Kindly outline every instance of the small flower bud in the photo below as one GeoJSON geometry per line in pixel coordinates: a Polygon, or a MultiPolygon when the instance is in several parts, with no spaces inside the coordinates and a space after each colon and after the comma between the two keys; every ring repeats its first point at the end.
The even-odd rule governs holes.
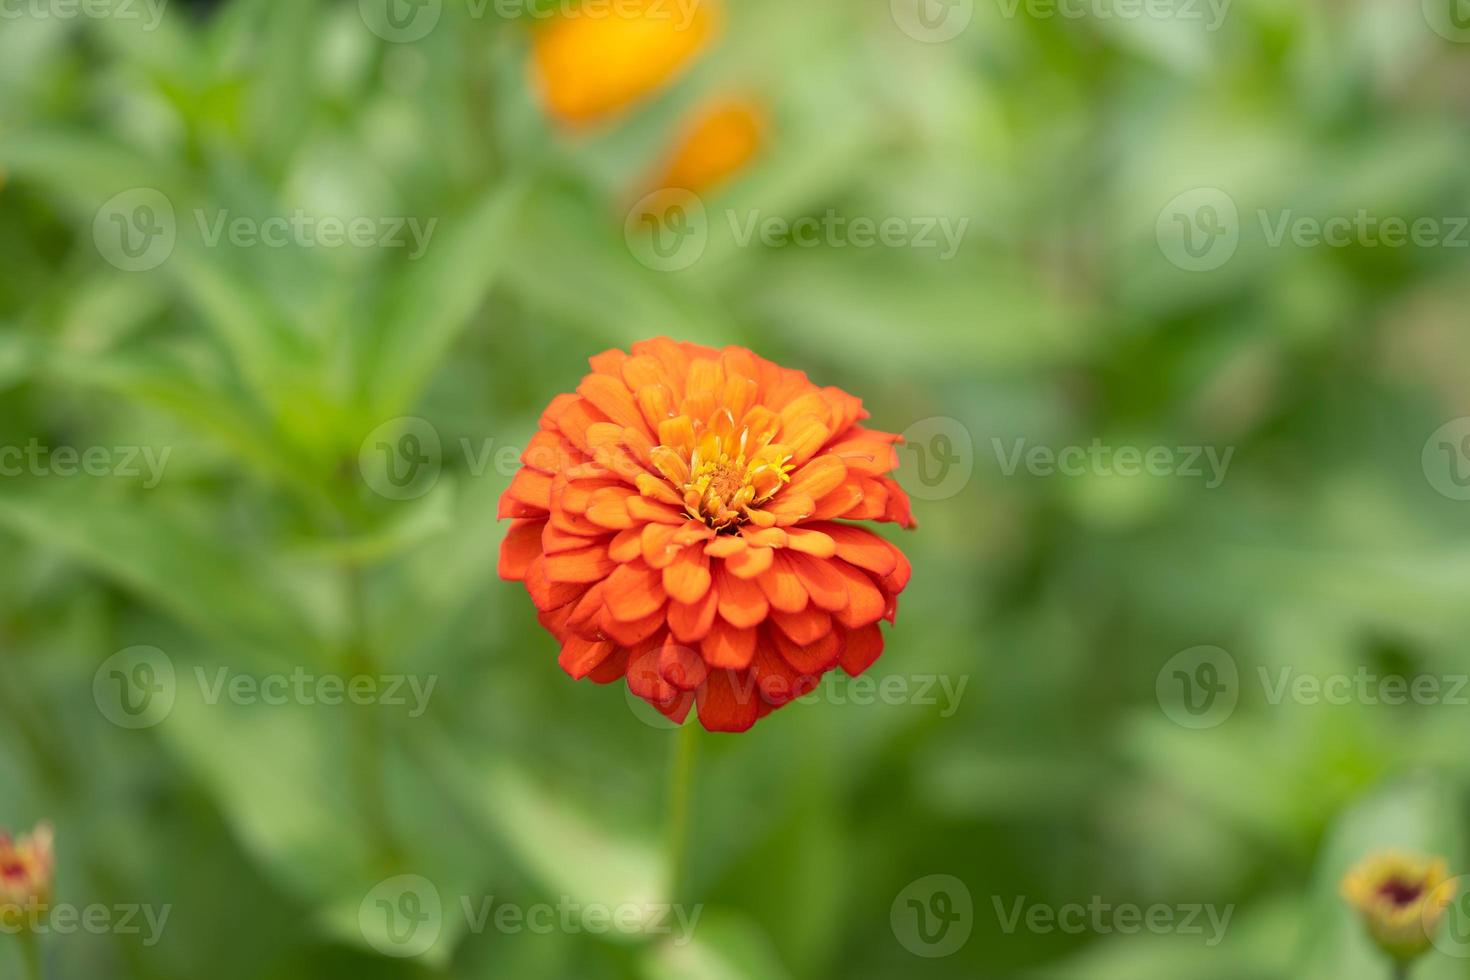
{"type": "Polygon", "coordinates": [[[1401,963],[1409,963],[1428,950],[1454,896],[1455,882],[1449,877],[1444,859],[1387,851],[1370,855],[1352,869],[1342,881],[1342,894],[1359,914],[1375,943],[1388,955],[1401,963]]]}

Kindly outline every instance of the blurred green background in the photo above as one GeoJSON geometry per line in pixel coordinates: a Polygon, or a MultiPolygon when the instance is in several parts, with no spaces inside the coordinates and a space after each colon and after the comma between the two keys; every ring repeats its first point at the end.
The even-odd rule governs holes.
{"type": "MultiPolygon", "coordinates": [[[[169,911],[160,937],[118,926],[45,937],[49,978],[274,978],[955,978],[1376,980],[1389,975],[1336,895],[1347,864],[1385,844],[1439,853],[1469,871],[1468,651],[1470,430],[1470,232],[1470,31],[1438,0],[1244,0],[1218,5],[1046,4],[737,0],[719,37],[687,73],[613,122],[573,134],[546,117],[527,78],[531,12],[445,0],[422,38],[385,39],[371,1],[231,0],[215,5],[24,0],[0,18],[0,446],[38,451],[0,480],[0,827],[57,826],[59,903],[169,911]],[[746,347],[863,397],[876,427],[915,436],[901,456],[920,529],[899,536],[915,572],[874,678],[895,677],[903,693],[867,705],[841,682],[735,736],[701,736],[685,904],[702,910],[689,941],[572,929],[475,928],[462,907],[668,902],[665,786],[675,735],[619,691],[567,680],[521,586],[498,581],[496,500],[513,473],[494,453],[524,445],[548,399],[575,387],[592,353],[656,335],[746,347]],[[708,240],[687,268],[652,269],[625,219],[689,111],[731,89],[768,107],[767,145],[739,175],[702,195],[708,240]],[[297,672],[404,676],[435,687],[425,708],[242,703],[195,681],[297,672]],[[220,214],[257,221],[297,214],[435,221],[426,249],[209,241],[220,214]],[[741,242],[725,218],[967,220],[960,248],[741,242]],[[1230,917],[1221,942],[1187,930],[1005,928],[1018,899],[1026,906],[1209,907],[1230,917]],[[443,906],[434,943],[415,958],[385,939],[377,889],[408,873],[431,883],[443,906]],[[1010,465],[1017,444],[1055,452],[1096,442],[1110,451],[1164,447],[1177,465],[1154,475],[1010,465]],[[1278,694],[1280,677],[1359,677],[1439,681],[1427,703],[1278,694]],[[1437,228],[1434,240],[1394,246],[1362,231],[1330,245],[1273,230],[1358,213],[1437,228]],[[167,713],[120,716],[113,683],[141,666],[174,671],[167,713]],[[931,911],[930,875],[947,875],[955,950],[914,941],[910,896],[931,911]],[[433,477],[404,490],[379,467],[379,445],[425,448],[435,438],[433,477]],[[165,255],[117,253],[117,229],[154,227],[168,209],[175,233],[165,255]],[[1233,455],[1219,482],[1180,470],[1190,446],[1233,455]],[[1226,700],[1198,716],[1177,670],[1226,700]],[[94,453],[97,473],[68,475],[63,448],[94,453]]],[[[1470,960],[1435,951],[1415,977],[1466,977],[1470,960]]],[[[0,935],[0,977],[19,975],[13,940],[0,935]]]]}

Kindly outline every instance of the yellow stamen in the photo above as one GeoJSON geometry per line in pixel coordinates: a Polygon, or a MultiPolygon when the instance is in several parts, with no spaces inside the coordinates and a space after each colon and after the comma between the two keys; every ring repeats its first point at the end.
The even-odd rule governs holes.
{"type": "Polygon", "coordinates": [[[780,488],[790,481],[791,457],[780,445],[766,445],[759,436],[753,440],[747,427],[732,432],[732,419],[717,417],[697,435],[687,463],[671,446],[655,447],[653,458],[657,467],[678,489],[690,516],[716,529],[723,529],[750,520],[750,510],[772,498],[780,488]]]}

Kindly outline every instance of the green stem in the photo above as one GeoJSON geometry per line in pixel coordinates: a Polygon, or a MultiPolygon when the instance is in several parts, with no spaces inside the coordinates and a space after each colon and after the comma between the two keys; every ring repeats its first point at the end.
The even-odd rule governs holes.
{"type": "Polygon", "coordinates": [[[698,721],[687,721],[677,732],[670,769],[668,795],[668,849],[671,900],[678,901],[682,894],[687,874],[687,865],[695,765],[698,746],[698,721]]]}
{"type": "Polygon", "coordinates": [[[43,980],[43,976],[38,938],[35,933],[28,928],[23,926],[17,934],[19,942],[25,980],[43,980]]]}
{"type": "MultiPolygon", "coordinates": [[[[351,769],[355,804],[373,836],[373,843],[386,869],[393,867],[399,859],[399,852],[391,829],[384,776],[386,761],[386,746],[378,704],[349,704],[348,709],[352,718],[350,734],[351,769]]],[[[362,570],[356,562],[349,560],[343,567],[348,600],[349,627],[344,662],[348,686],[358,675],[376,679],[377,667],[368,636],[365,594],[362,570]]]]}
{"type": "Polygon", "coordinates": [[[1408,962],[1400,961],[1395,961],[1394,970],[1394,980],[1408,980],[1412,968],[1408,962]]]}

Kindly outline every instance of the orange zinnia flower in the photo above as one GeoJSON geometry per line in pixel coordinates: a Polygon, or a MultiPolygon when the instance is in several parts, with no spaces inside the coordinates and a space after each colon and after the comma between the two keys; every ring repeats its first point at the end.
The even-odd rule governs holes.
{"type": "Polygon", "coordinates": [[[764,139],[765,117],[759,106],[747,100],[729,99],[710,104],[699,111],[670,153],[658,178],[652,182],[655,189],[678,188],[698,193],[713,187],[744,167],[758,152],[764,139]]]}
{"type": "Polygon", "coordinates": [[[584,124],[606,117],[653,92],[678,74],[712,38],[720,15],[715,0],[694,0],[689,4],[670,3],[665,0],[622,0],[618,3],[561,14],[536,31],[533,40],[533,78],[551,112],[567,124],[584,124]]]}
{"type": "Polygon", "coordinates": [[[597,355],[576,393],[554,397],[501,504],[500,515],[515,519],[501,548],[500,575],[524,583],[544,625],[561,644],[560,666],[574,678],[609,684],[625,677],[630,690],[679,723],[697,700],[699,720],[710,731],[743,731],[770,711],[812,690],[825,672],[839,665],[851,676],[867,670],[884,648],[878,620],[894,621],[897,596],[908,583],[911,566],[896,547],[850,520],[878,520],[914,527],[907,495],[887,474],[897,466],[897,436],[858,425],[867,415],[858,399],[737,347],[711,348],[659,338],[597,355]]]}

